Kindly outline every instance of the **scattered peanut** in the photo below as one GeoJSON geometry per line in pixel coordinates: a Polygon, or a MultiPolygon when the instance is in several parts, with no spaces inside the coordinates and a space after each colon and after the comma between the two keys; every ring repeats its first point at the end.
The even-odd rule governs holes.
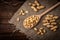
{"type": "Polygon", "coordinates": [[[39,11],[33,6],[30,7],[35,11],[39,11]]]}
{"type": "Polygon", "coordinates": [[[37,5],[33,3],[32,6],[36,7],[35,6],[37,5]]]}
{"type": "Polygon", "coordinates": [[[55,26],[53,27],[49,30],[56,31],[57,27],[58,26],[55,26]]]}
{"type": "Polygon", "coordinates": [[[45,26],[48,28],[55,27],[53,25],[49,25],[45,26]]]}
{"type": "Polygon", "coordinates": [[[18,16],[17,20],[19,23],[20,20],[18,16]]]}
{"type": "Polygon", "coordinates": [[[37,6],[37,9],[43,9],[45,7],[43,6],[37,6]]]}
{"type": "Polygon", "coordinates": [[[42,25],[46,26],[50,24],[51,23],[45,23],[42,25]]]}
{"type": "Polygon", "coordinates": [[[53,25],[54,25],[58,24],[55,22],[50,23],[53,25]]]}
{"type": "Polygon", "coordinates": [[[53,19],[57,19],[58,17],[59,16],[54,16],[53,19]]]}
{"type": "Polygon", "coordinates": [[[28,13],[28,11],[25,11],[25,13],[28,13]]]}
{"type": "Polygon", "coordinates": [[[36,0],[34,2],[38,7],[40,5],[38,1],[36,0]]]}
{"type": "Polygon", "coordinates": [[[37,31],[37,28],[34,28],[35,31],[37,31]]]}
{"type": "Polygon", "coordinates": [[[57,21],[53,19],[49,21],[52,22],[50,23],[57,21]]]}

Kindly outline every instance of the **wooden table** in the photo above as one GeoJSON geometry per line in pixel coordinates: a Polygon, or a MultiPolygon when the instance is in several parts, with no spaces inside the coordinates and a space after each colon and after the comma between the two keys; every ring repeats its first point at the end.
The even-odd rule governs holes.
{"type": "Polygon", "coordinates": [[[8,22],[11,18],[13,15],[17,10],[23,3],[25,1],[21,0],[0,0],[0,40],[7,40],[5,39],[10,40],[29,40],[26,38],[26,34],[25,36],[24,34],[17,31],[15,33],[11,32],[15,29],[15,26],[11,24],[8,23],[8,22]]]}
{"type": "Polygon", "coordinates": [[[15,29],[15,26],[11,24],[8,23],[8,22],[11,18],[13,15],[17,10],[24,2],[25,1],[19,0],[0,0],[0,40],[6,40],[4,39],[12,40],[16,39],[17,40],[27,40],[26,36],[22,33],[19,33],[17,30],[15,33],[11,32],[15,29]]]}

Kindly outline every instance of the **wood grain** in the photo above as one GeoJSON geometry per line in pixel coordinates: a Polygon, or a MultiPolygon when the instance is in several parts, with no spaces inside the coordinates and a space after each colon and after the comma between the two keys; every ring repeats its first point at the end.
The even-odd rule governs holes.
{"type": "Polygon", "coordinates": [[[0,0],[0,40],[28,40],[24,34],[17,31],[15,33],[11,32],[15,29],[15,26],[11,24],[8,23],[8,22],[16,11],[19,10],[17,9],[21,7],[20,6],[25,2],[21,0],[13,0],[15,1],[11,0],[0,0]]]}

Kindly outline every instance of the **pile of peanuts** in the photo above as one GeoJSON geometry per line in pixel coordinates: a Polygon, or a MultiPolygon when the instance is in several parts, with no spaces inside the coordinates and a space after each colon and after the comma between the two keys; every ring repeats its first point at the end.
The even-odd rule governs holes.
{"type": "MultiPolygon", "coordinates": [[[[56,20],[58,19],[58,16],[52,15],[53,14],[50,14],[46,15],[46,16],[42,22],[43,22],[43,26],[47,27],[48,29],[55,32],[57,29],[58,28],[56,20]]],[[[42,27],[41,26],[38,30],[36,27],[34,29],[38,35],[43,35],[48,31],[42,27]]]]}
{"type": "Polygon", "coordinates": [[[24,16],[27,12],[28,13],[29,12],[22,9],[19,14],[20,15],[24,16]]]}
{"type": "Polygon", "coordinates": [[[23,25],[26,29],[30,29],[31,28],[39,21],[39,17],[35,15],[33,15],[27,18],[23,21],[23,25]]]}
{"type": "Polygon", "coordinates": [[[50,29],[50,30],[55,31],[56,31],[58,27],[57,26],[57,22],[56,21],[58,18],[58,16],[53,16],[55,15],[48,14],[43,21],[43,25],[50,29]]]}
{"type": "MultiPolygon", "coordinates": [[[[24,16],[27,12],[28,14],[28,11],[25,11],[22,9],[19,14],[20,16],[24,16]]],[[[19,16],[16,20],[17,20],[18,23],[20,20],[19,16]]]]}
{"type": "Polygon", "coordinates": [[[43,35],[47,32],[46,31],[44,28],[40,27],[39,29],[35,28],[34,29],[38,35],[43,35]]]}
{"type": "Polygon", "coordinates": [[[29,3],[29,4],[33,10],[37,12],[39,10],[45,8],[43,5],[39,4],[40,3],[36,0],[33,2],[35,3],[29,3]]]}

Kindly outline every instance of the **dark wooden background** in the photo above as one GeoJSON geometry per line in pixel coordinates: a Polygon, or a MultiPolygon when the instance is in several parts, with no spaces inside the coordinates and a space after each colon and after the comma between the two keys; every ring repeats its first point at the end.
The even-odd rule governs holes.
{"type": "Polygon", "coordinates": [[[17,10],[25,1],[26,0],[0,0],[0,40],[28,40],[24,34],[17,31],[15,33],[11,32],[15,29],[15,26],[11,24],[8,23],[8,22],[11,18],[13,15],[17,10]]]}
{"type": "Polygon", "coordinates": [[[0,0],[0,40],[29,40],[26,38],[26,34],[25,36],[24,34],[19,32],[19,31],[14,32],[16,33],[11,32],[15,29],[15,26],[11,24],[8,23],[8,22],[11,18],[13,15],[17,10],[25,1],[26,0],[0,0]]]}

